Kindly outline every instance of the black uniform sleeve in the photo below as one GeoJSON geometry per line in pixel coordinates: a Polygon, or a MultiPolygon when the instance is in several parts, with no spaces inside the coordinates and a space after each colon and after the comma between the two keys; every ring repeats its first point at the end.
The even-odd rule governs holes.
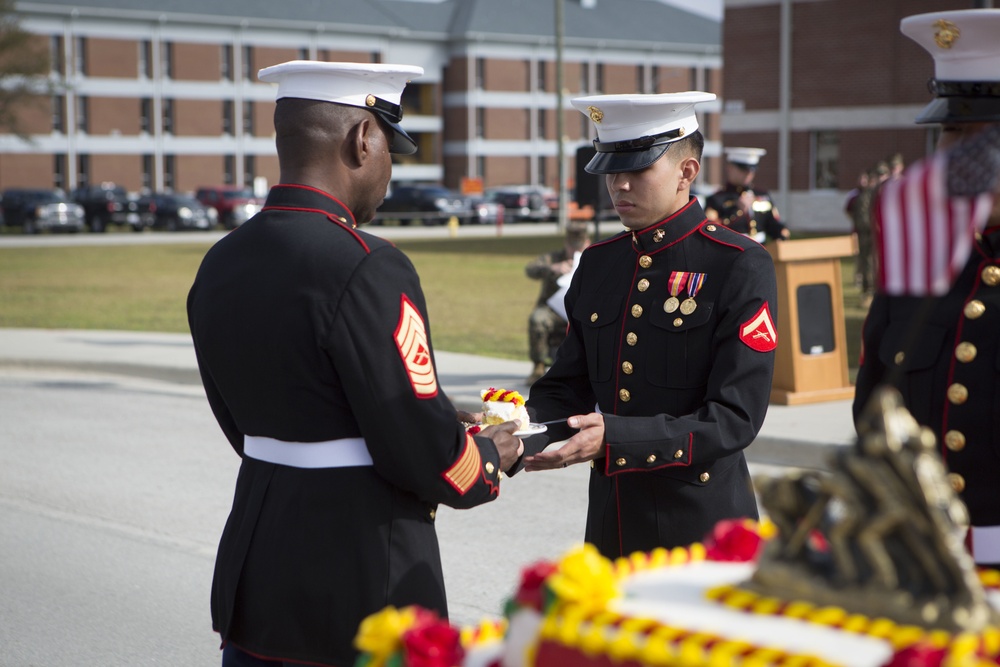
{"type": "Polygon", "coordinates": [[[468,508],[494,499],[499,492],[500,461],[497,450],[490,439],[469,437],[457,419],[454,407],[437,383],[425,302],[416,272],[408,258],[392,246],[384,246],[373,251],[358,267],[340,301],[330,315],[330,323],[321,343],[348,391],[348,399],[373,460],[376,471],[392,483],[430,502],[442,503],[457,508],[468,508]]]}

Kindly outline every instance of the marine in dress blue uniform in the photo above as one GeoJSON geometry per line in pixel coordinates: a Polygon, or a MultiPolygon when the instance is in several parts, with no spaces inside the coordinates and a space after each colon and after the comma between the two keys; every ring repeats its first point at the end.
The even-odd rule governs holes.
{"type": "MultiPolygon", "coordinates": [[[[288,116],[290,108],[314,114],[317,108],[353,107],[382,138],[368,138],[373,168],[354,161],[353,142],[364,139],[356,124],[339,150],[325,141],[332,128],[318,125],[297,140],[320,143],[319,159],[327,171],[339,170],[384,193],[392,167],[387,149],[412,153],[416,146],[399,126],[399,98],[406,81],[422,71],[415,67],[292,61],[260,71],[260,80],[279,82],[276,126],[283,181],[270,190],[263,211],[209,249],[188,296],[188,314],[202,379],[213,412],[234,450],[242,457],[232,510],[219,543],[211,600],[213,624],[229,649],[238,646],[240,658],[349,667],[357,655],[351,644],[362,618],[387,606],[418,604],[444,615],[448,614],[434,519],[438,503],[465,509],[497,498],[503,453],[490,437],[468,436],[437,382],[425,301],[414,266],[393,244],[355,228],[355,213],[335,194],[288,177],[307,173],[289,169],[300,151],[281,145],[311,121],[288,116]],[[349,168],[325,159],[332,153],[351,153],[349,168]]],[[[382,195],[368,192],[365,214],[370,217],[382,195]]]]}
{"type": "MultiPolygon", "coordinates": [[[[910,413],[937,436],[952,486],[967,506],[971,525],[967,542],[977,564],[1000,564],[1000,387],[1000,221],[995,212],[984,233],[977,235],[968,261],[946,293],[937,297],[875,295],[863,329],[863,354],[857,379],[854,412],[856,422],[877,387],[887,382],[899,390],[910,413]]],[[[935,59],[935,77],[929,85],[937,96],[918,116],[917,123],[941,123],[944,127],[940,148],[962,135],[975,135],[987,124],[1000,123],[1000,10],[984,9],[932,13],[907,17],[901,24],[902,31],[926,49],[935,59]]]]}
{"type": "MultiPolygon", "coordinates": [[[[536,422],[572,417],[571,425],[585,422],[604,434],[585,451],[580,445],[591,427],[584,428],[557,451],[526,457],[528,471],[591,460],[589,503],[585,539],[610,558],[640,550],[685,545],[703,539],[716,522],[726,518],[759,516],[743,451],[761,428],[770,395],[775,350],[776,284],[771,256],[757,243],[706,218],[686,179],[678,188],[675,210],[663,210],[648,223],[628,224],[621,179],[634,179],[662,159],[671,169],[689,149],[700,159],[701,140],[693,104],[715,98],[712,94],[693,92],[661,95],[609,95],[573,99],[574,106],[591,117],[597,128],[596,155],[586,169],[606,175],[609,189],[628,230],[585,249],[565,300],[570,331],[549,371],[532,386],[527,405],[536,422]]],[[[628,196],[633,203],[641,200],[634,190],[628,196]]],[[[543,444],[531,442],[525,447],[535,450],[543,444]]]]}
{"type": "Polygon", "coordinates": [[[790,237],[790,232],[782,222],[778,211],[767,191],[753,186],[753,182],[760,160],[767,152],[762,148],[734,147],[725,149],[727,159],[726,166],[727,181],[725,187],[708,197],[705,204],[706,215],[710,220],[718,222],[761,243],[769,239],[781,240],[790,237]],[[746,204],[741,206],[741,199],[746,199],[746,204]]]}

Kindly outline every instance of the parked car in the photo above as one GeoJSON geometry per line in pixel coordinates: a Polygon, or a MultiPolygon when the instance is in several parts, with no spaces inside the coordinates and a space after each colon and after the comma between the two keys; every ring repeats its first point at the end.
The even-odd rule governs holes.
{"type": "Polygon", "coordinates": [[[218,220],[218,213],[213,207],[207,206],[192,196],[172,193],[160,193],[146,196],[140,199],[141,205],[147,208],[153,219],[153,228],[169,231],[194,230],[210,230],[215,227],[218,220]]]}
{"type": "Polygon", "coordinates": [[[503,220],[504,213],[505,209],[504,205],[497,202],[488,200],[484,196],[478,195],[467,197],[467,203],[473,214],[469,222],[476,224],[496,224],[503,220]]]}
{"type": "Polygon", "coordinates": [[[7,226],[20,226],[24,234],[33,234],[42,231],[55,231],[80,232],[84,227],[85,214],[82,207],[68,199],[62,191],[50,189],[8,189],[3,194],[2,204],[4,221],[7,226]]]}
{"type": "Polygon", "coordinates": [[[404,225],[410,224],[415,220],[425,225],[444,224],[452,217],[457,217],[460,222],[472,220],[473,213],[466,200],[454,192],[441,186],[431,185],[395,185],[378,210],[378,219],[398,219],[404,225]]]}
{"type": "Polygon", "coordinates": [[[204,186],[197,189],[195,196],[202,204],[215,208],[217,212],[219,220],[226,229],[234,229],[248,220],[261,210],[264,203],[263,199],[256,197],[252,189],[244,186],[224,185],[222,186],[204,186]]]}
{"type": "Polygon", "coordinates": [[[488,189],[485,194],[487,200],[504,205],[505,221],[516,222],[541,222],[549,219],[554,215],[546,201],[552,196],[552,190],[541,186],[525,186],[512,186],[493,188],[488,189]]]}
{"type": "Polygon", "coordinates": [[[140,208],[138,197],[131,195],[121,186],[107,182],[81,186],[72,191],[72,199],[83,207],[87,224],[92,232],[104,233],[109,225],[129,226],[133,231],[140,232],[152,224],[152,219],[148,212],[140,208]]]}

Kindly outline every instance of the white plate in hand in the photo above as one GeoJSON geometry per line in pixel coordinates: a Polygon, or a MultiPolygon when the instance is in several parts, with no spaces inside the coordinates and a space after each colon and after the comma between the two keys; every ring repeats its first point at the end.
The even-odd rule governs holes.
{"type": "Polygon", "coordinates": [[[547,430],[547,426],[544,424],[531,423],[525,428],[514,432],[513,435],[517,437],[526,437],[543,433],[547,430]]]}

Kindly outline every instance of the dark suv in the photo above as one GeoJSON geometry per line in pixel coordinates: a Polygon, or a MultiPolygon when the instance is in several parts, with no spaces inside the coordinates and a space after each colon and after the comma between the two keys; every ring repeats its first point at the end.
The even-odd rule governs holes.
{"type": "Polygon", "coordinates": [[[2,208],[5,224],[9,226],[20,226],[24,234],[33,234],[44,230],[55,231],[67,231],[73,233],[83,230],[84,224],[84,215],[82,207],[68,199],[61,190],[19,188],[6,190],[3,194],[2,208]]]}
{"type": "Polygon", "coordinates": [[[140,232],[151,225],[153,221],[148,211],[142,210],[138,198],[130,196],[123,187],[110,183],[80,186],[72,192],[72,199],[83,207],[87,224],[92,232],[105,232],[108,226],[113,224],[131,227],[133,231],[140,232]]]}
{"type": "Polygon", "coordinates": [[[378,210],[376,220],[395,219],[406,225],[410,224],[415,220],[425,225],[444,224],[452,217],[456,217],[460,223],[469,223],[473,217],[473,212],[467,200],[444,187],[433,185],[395,185],[378,210]]]}
{"type": "Polygon", "coordinates": [[[553,195],[550,189],[540,186],[508,186],[488,189],[485,194],[486,200],[504,205],[505,215],[511,222],[539,222],[551,219],[553,215],[553,211],[549,205],[553,195]]]}

